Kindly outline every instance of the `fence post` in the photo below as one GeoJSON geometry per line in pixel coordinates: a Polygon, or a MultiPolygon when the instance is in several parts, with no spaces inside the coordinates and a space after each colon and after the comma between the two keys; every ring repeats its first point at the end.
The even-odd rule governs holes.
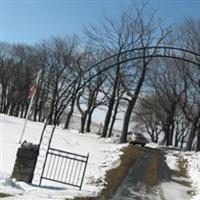
{"type": "Polygon", "coordinates": [[[81,184],[79,190],[81,190],[83,182],[83,181],[85,174],[88,161],[89,155],[89,154],[88,152],[87,158],[85,164],[83,173],[81,181],[81,184]]]}

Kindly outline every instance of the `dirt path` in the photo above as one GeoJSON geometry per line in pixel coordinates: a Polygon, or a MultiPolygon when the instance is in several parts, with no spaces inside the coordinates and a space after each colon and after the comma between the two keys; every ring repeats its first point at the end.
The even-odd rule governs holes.
{"type": "Polygon", "coordinates": [[[109,199],[116,200],[168,200],[172,195],[174,200],[178,199],[185,200],[189,199],[189,196],[186,191],[190,192],[189,182],[187,182],[186,172],[181,163],[181,159],[179,162],[179,170],[175,171],[171,170],[167,165],[165,159],[165,154],[167,150],[162,150],[147,148],[141,148],[136,146],[134,147],[130,147],[136,150],[141,152],[131,168],[130,169],[127,175],[120,185],[120,186],[115,194],[108,198],[104,198],[107,200],[109,199]]]}
{"type": "MultiPolygon", "coordinates": [[[[140,155],[134,163],[126,177],[123,181],[121,185],[118,189],[116,193],[109,199],[122,200],[127,200],[131,199],[142,200],[155,199],[157,195],[158,197],[157,190],[154,189],[157,184],[158,184],[159,180],[163,175],[163,173],[159,174],[159,171],[163,171],[158,169],[161,168],[161,151],[148,148],[132,147],[130,147],[134,149],[138,149],[142,152],[140,155]]],[[[168,173],[164,173],[166,179],[166,174],[168,173]]]]}

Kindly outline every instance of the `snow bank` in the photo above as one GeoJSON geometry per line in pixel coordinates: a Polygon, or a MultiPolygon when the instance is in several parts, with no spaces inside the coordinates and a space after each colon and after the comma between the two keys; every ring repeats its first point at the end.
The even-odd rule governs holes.
{"type": "MultiPolygon", "coordinates": [[[[178,161],[179,158],[178,157],[174,155],[175,151],[168,151],[168,152],[165,156],[168,167],[172,170],[177,171],[179,170],[178,161]]],[[[179,153],[178,151],[177,154],[179,153]]]]}
{"type": "Polygon", "coordinates": [[[188,196],[186,191],[188,191],[188,187],[186,187],[184,186],[171,181],[172,182],[163,182],[161,183],[160,194],[161,198],[163,195],[163,199],[170,200],[189,200],[189,196],[188,196]]]}
{"type": "Polygon", "coordinates": [[[154,149],[161,148],[164,146],[162,145],[157,144],[159,143],[149,142],[150,143],[146,144],[146,147],[149,147],[154,149]]]}
{"type": "Polygon", "coordinates": [[[188,160],[188,174],[191,180],[193,188],[195,189],[195,196],[191,199],[194,200],[200,200],[200,152],[196,153],[187,153],[187,157],[186,157],[188,160]]]}
{"type": "Polygon", "coordinates": [[[188,175],[192,184],[192,188],[194,189],[194,196],[190,199],[193,200],[200,200],[200,152],[197,153],[193,152],[181,152],[173,150],[174,151],[168,151],[168,153],[166,156],[166,160],[168,165],[170,169],[174,170],[178,170],[178,163],[177,156],[174,156],[175,154],[180,156],[188,160],[188,175]]]}
{"type": "MultiPolygon", "coordinates": [[[[75,130],[64,130],[60,127],[57,127],[54,134],[51,147],[63,150],[86,155],[90,154],[82,191],[65,185],[58,185],[53,182],[44,182],[43,187],[39,187],[36,185],[31,185],[9,179],[14,165],[17,150],[19,146],[18,142],[23,127],[24,119],[21,119],[0,114],[0,133],[1,135],[0,140],[1,148],[0,161],[0,184],[2,192],[14,195],[13,197],[8,197],[4,199],[35,199],[39,200],[46,199],[61,199],[72,198],[75,196],[95,196],[102,190],[105,185],[105,175],[107,170],[117,167],[120,162],[120,156],[122,153],[121,149],[127,145],[114,144],[112,139],[103,139],[94,134],[82,134],[75,130]]],[[[28,122],[26,131],[24,137],[27,141],[36,144],[38,144],[43,126],[43,123],[33,122],[28,122]]],[[[48,127],[50,131],[52,127],[48,127]]]]}

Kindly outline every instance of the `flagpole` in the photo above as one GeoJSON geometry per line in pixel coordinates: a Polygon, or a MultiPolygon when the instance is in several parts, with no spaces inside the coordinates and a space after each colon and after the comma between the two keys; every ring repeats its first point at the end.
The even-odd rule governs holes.
{"type": "MultiPolygon", "coordinates": [[[[28,110],[26,116],[25,121],[22,132],[20,137],[19,144],[21,144],[25,131],[28,119],[29,118],[31,109],[33,102],[37,89],[35,90],[34,91],[34,92],[31,98],[31,100],[29,104],[28,110]]],[[[39,80],[42,70],[40,70],[37,75],[36,82],[35,80],[36,88],[37,88],[39,80]]]]}

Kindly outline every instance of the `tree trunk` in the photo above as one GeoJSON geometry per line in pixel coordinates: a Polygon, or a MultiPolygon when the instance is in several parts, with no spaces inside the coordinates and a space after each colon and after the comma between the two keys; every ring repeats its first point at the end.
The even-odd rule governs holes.
{"type": "Polygon", "coordinates": [[[111,137],[112,136],[112,132],[116,118],[116,117],[118,110],[119,104],[119,100],[117,100],[114,110],[114,112],[111,123],[109,131],[108,137],[111,137]]]}
{"type": "Polygon", "coordinates": [[[6,86],[5,88],[4,84],[2,84],[2,88],[1,97],[0,112],[3,112],[5,106],[6,92],[6,86]]]}
{"type": "Polygon", "coordinates": [[[115,93],[113,88],[113,93],[111,99],[110,99],[108,108],[104,122],[103,130],[102,133],[102,137],[106,137],[107,135],[108,128],[110,123],[110,120],[112,115],[112,111],[114,106],[115,100],[115,93]]]}
{"type": "Polygon", "coordinates": [[[9,110],[11,105],[10,105],[9,101],[4,107],[3,112],[5,114],[9,114],[9,110]]]}
{"type": "Polygon", "coordinates": [[[187,142],[186,149],[184,150],[189,151],[192,149],[192,145],[195,137],[196,132],[199,133],[199,129],[198,131],[199,127],[199,117],[198,114],[194,120],[193,119],[192,125],[191,132],[190,130],[189,137],[187,142]]]}
{"type": "Polygon", "coordinates": [[[173,138],[174,134],[175,125],[174,122],[175,124],[174,119],[176,108],[176,101],[172,103],[170,113],[170,122],[169,137],[169,145],[173,146],[171,145],[173,145],[173,141],[174,137],[173,138]]]}
{"type": "Polygon", "coordinates": [[[92,117],[92,113],[90,113],[89,112],[88,117],[86,128],[86,132],[91,132],[91,128],[89,127],[91,127],[92,117]]]}
{"type": "Polygon", "coordinates": [[[169,139],[169,145],[172,146],[173,145],[173,141],[174,129],[174,123],[172,122],[170,130],[169,139]]]}
{"type": "Polygon", "coordinates": [[[200,151],[200,128],[199,126],[197,133],[197,138],[196,151],[200,151]]]}
{"type": "Polygon", "coordinates": [[[23,118],[24,106],[24,104],[21,105],[20,118],[23,118]]]}
{"type": "Polygon", "coordinates": [[[142,86],[144,81],[146,72],[147,65],[144,60],[143,63],[143,67],[142,72],[137,84],[134,94],[132,98],[129,102],[124,118],[123,126],[122,131],[121,137],[120,139],[120,143],[125,143],[127,140],[127,136],[129,125],[131,114],[135,105],[136,102],[142,86]]]}
{"type": "Polygon", "coordinates": [[[85,129],[85,125],[87,117],[87,112],[83,112],[81,116],[81,127],[80,132],[83,133],[84,133],[85,129]]]}
{"type": "Polygon", "coordinates": [[[69,127],[70,121],[74,111],[74,107],[76,99],[76,97],[75,97],[72,99],[71,106],[69,113],[67,115],[64,127],[64,129],[68,129],[69,127]]]}
{"type": "Polygon", "coordinates": [[[130,119],[135,103],[136,102],[132,99],[133,100],[129,101],[128,106],[125,113],[123,124],[122,135],[121,133],[120,143],[125,143],[127,140],[127,136],[129,125],[130,119]]]}
{"type": "Polygon", "coordinates": [[[20,108],[20,104],[18,103],[16,107],[15,106],[14,115],[15,117],[19,117],[20,108]]]}
{"type": "Polygon", "coordinates": [[[67,114],[65,123],[64,128],[65,129],[69,129],[69,126],[71,118],[73,114],[73,111],[70,110],[67,114]]]}
{"type": "Polygon", "coordinates": [[[159,139],[158,135],[156,135],[155,143],[158,143],[158,139],[159,139]]]}
{"type": "Polygon", "coordinates": [[[170,124],[169,115],[166,120],[162,125],[163,131],[165,136],[164,137],[164,145],[165,143],[167,147],[168,146],[170,145],[170,124]]]}
{"type": "Polygon", "coordinates": [[[191,130],[189,134],[189,136],[185,150],[188,151],[190,151],[192,149],[192,145],[195,137],[196,129],[195,125],[193,125],[191,130]]]}
{"type": "Polygon", "coordinates": [[[178,147],[179,140],[178,137],[178,133],[176,133],[175,138],[175,142],[174,146],[177,147],[178,147]]]}
{"type": "Polygon", "coordinates": [[[42,122],[42,106],[39,106],[38,119],[39,122],[42,122]]]}
{"type": "Polygon", "coordinates": [[[88,113],[88,118],[86,128],[86,132],[91,132],[91,126],[92,120],[92,116],[94,109],[90,109],[92,110],[88,113]]]}
{"type": "Polygon", "coordinates": [[[33,121],[37,121],[38,112],[39,110],[38,109],[38,105],[36,101],[33,117],[33,121]]]}
{"type": "Polygon", "coordinates": [[[48,124],[51,125],[53,124],[53,111],[52,108],[49,115],[48,124]]]}
{"type": "Polygon", "coordinates": [[[16,104],[14,103],[12,104],[11,105],[11,109],[10,107],[9,115],[13,116],[14,115],[14,111],[16,104]]]}
{"type": "Polygon", "coordinates": [[[55,104],[58,102],[56,102],[57,88],[55,88],[53,92],[53,95],[52,100],[50,106],[49,122],[50,126],[51,125],[55,122],[55,118],[54,114],[55,110],[55,104]]]}
{"type": "Polygon", "coordinates": [[[117,68],[115,76],[115,80],[114,82],[112,94],[110,99],[109,102],[108,108],[104,122],[104,124],[102,132],[102,137],[106,137],[107,135],[108,128],[110,123],[111,118],[113,109],[115,103],[115,99],[118,83],[119,76],[120,66],[117,66],[117,68]]]}
{"type": "Polygon", "coordinates": [[[44,100],[40,100],[38,108],[39,112],[38,113],[38,121],[40,122],[44,121],[44,117],[45,119],[44,115],[45,116],[43,112],[44,112],[45,102],[44,104],[45,101],[44,100]]]}
{"type": "Polygon", "coordinates": [[[27,101],[26,104],[24,106],[24,113],[23,118],[26,118],[26,113],[27,115],[29,103],[27,101]]]}
{"type": "Polygon", "coordinates": [[[148,131],[149,136],[150,135],[152,143],[153,142],[155,142],[155,130],[151,129],[151,132],[148,131]]]}
{"type": "Polygon", "coordinates": [[[184,137],[185,139],[184,135],[182,135],[180,148],[182,149],[183,147],[184,141],[184,137]]]}

